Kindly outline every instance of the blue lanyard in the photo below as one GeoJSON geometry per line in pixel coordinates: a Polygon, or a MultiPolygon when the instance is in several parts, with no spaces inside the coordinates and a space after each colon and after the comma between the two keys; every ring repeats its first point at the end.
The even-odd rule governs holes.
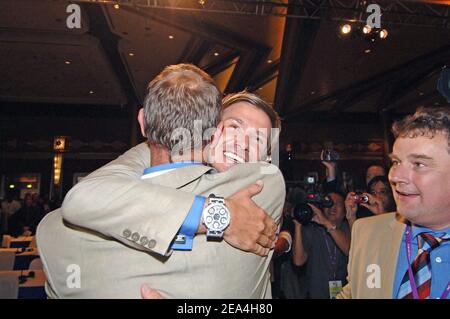
{"type": "MultiPolygon", "coordinates": [[[[412,269],[411,264],[411,226],[407,224],[406,229],[406,251],[408,263],[408,274],[412,292],[413,294],[414,299],[419,299],[417,286],[415,280],[412,269]]],[[[446,299],[450,291],[450,279],[445,289],[440,298],[441,299],[446,299]]]]}
{"type": "Polygon", "coordinates": [[[202,163],[198,161],[186,161],[182,162],[179,162],[162,164],[150,167],[144,169],[143,175],[145,175],[156,172],[170,169],[174,169],[193,165],[202,165],[202,163]]]}

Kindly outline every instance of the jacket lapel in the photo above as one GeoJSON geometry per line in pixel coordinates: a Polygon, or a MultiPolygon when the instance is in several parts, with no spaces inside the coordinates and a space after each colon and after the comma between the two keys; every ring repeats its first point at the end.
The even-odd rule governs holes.
{"type": "Polygon", "coordinates": [[[404,219],[398,214],[396,214],[394,219],[389,223],[389,227],[390,235],[384,236],[384,242],[383,244],[387,251],[386,253],[386,257],[382,266],[383,272],[381,278],[383,290],[383,294],[382,298],[392,299],[393,290],[393,286],[395,278],[398,258],[400,250],[402,240],[406,225],[404,219]]]}

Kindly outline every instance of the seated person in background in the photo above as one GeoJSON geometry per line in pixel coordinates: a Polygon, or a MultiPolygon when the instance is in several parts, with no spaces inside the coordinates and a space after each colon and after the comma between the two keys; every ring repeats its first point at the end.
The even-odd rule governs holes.
{"type": "MultiPolygon", "coordinates": [[[[383,176],[375,176],[369,183],[368,190],[370,192],[362,194],[368,197],[368,203],[361,203],[360,205],[368,209],[374,215],[379,215],[385,213],[392,212],[396,210],[395,202],[393,196],[391,187],[387,177],[383,176]]],[[[351,228],[357,217],[358,204],[355,199],[356,192],[349,192],[345,200],[346,216],[351,228]]]]}
{"type": "Polygon", "coordinates": [[[37,226],[39,222],[43,215],[43,211],[38,207],[33,205],[33,200],[31,194],[27,193],[24,199],[24,206],[17,211],[9,220],[10,232],[14,237],[21,236],[30,236],[34,234],[37,226]]]}
{"type": "Polygon", "coordinates": [[[349,227],[345,219],[344,196],[338,193],[329,193],[328,196],[335,202],[331,208],[324,208],[323,211],[313,205],[307,204],[313,209],[314,215],[312,219],[313,223],[303,225],[294,219],[295,229],[292,258],[294,265],[299,266],[306,265],[307,297],[314,299],[327,299],[335,297],[346,283],[348,257],[350,245],[350,232],[349,227]]]}

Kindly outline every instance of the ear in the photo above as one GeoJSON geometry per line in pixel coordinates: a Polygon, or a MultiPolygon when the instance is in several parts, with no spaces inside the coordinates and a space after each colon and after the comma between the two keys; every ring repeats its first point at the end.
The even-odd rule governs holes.
{"type": "Polygon", "coordinates": [[[142,137],[146,137],[145,131],[144,120],[144,109],[142,108],[140,108],[138,114],[138,119],[137,117],[140,126],[141,132],[141,134],[144,136],[142,137]]]}

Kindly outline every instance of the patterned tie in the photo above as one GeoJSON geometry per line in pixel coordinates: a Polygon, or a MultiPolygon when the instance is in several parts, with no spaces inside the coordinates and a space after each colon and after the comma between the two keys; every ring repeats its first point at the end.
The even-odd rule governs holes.
{"type": "MultiPolygon", "coordinates": [[[[430,294],[431,282],[431,269],[430,254],[432,250],[440,246],[441,243],[450,240],[450,236],[446,235],[442,237],[437,238],[429,234],[423,233],[419,235],[423,240],[423,244],[411,266],[418,292],[419,299],[428,299],[430,294]]],[[[397,299],[413,299],[413,295],[409,278],[408,269],[402,279],[397,299]]]]}

